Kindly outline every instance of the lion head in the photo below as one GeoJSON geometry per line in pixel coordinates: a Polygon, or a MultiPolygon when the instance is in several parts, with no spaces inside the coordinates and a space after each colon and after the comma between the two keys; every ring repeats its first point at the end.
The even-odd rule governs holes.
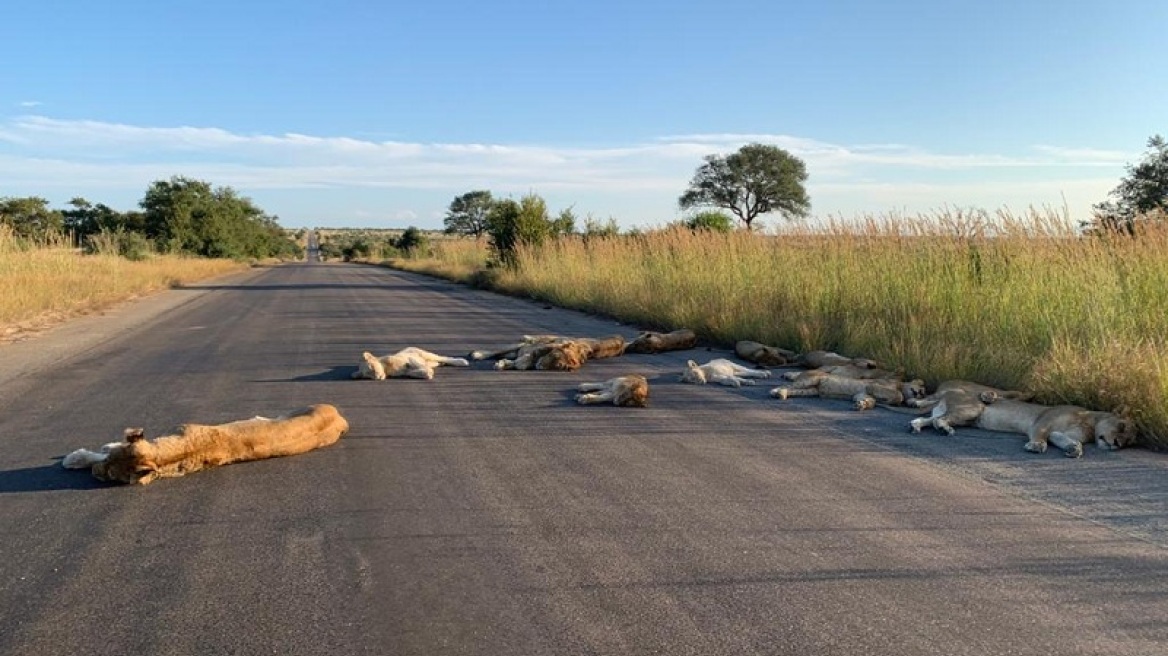
{"type": "Polygon", "coordinates": [[[149,444],[145,441],[144,430],[140,428],[127,428],[125,432],[125,441],[110,447],[105,459],[92,465],[91,472],[94,477],[102,481],[135,484],[146,484],[158,477],[157,468],[150,458],[146,456],[144,447],[149,444]]]}
{"type": "Polygon", "coordinates": [[[705,372],[694,360],[687,360],[686,369],[680,374],[680,381],[684,383],[699,384],[707,384],[705,372]]]}
{"type": "Polygon", "coordinates": [[[385,380],[387,376],[384,365],[380,360],[370,352],[367,351],[362,354],[362,361],[359,366],[357,371],[352,374],[353,379],[362,379],[385,380]]]}
{"type": "Polygon", "coordinates": [[[549,346],[545,352],[537,358],[535,369],[542,370],[574,371],[580,368],[588,358],[591,350],[587,344],[575,341],[570,341],[549,346]]]}
{"type": "Polygon", "coordinates": [[[1108,413],[1095,423],[1094,434],[1097,447],[1109,450],[1114,450],[1135,445],[1137,440],[1137,431],[1133,421],[1112,413],[1108,413]]]}

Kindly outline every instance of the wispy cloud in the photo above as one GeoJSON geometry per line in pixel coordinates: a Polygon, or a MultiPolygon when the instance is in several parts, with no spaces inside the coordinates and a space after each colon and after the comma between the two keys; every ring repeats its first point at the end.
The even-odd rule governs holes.
{"type": "Polygon", "coordinates": [[[25,108],[33,108],[38,107],[44,105],[42,101],[29,100],[18,102],[18,106],[25,108]]]}
{"type": "MultiPolygon", "coordinates": [[[[614,147],[591,148],[480,143],[431,143],[301,134],[244,134],[213,127],[162,127],[20,115],[0,122],[0,176],[11,189],[144,189],[153,181],[179,174],[245,190],[352,189],[442,191],[447,203],[450,191],[485,188],[504,193],[535,191],[581,196],[586,194],[639,195],[660,207],[675,208],[676,198],[706,154],[732,152],[746,143],[757,142],[777,145],[807,161],[817,211],[831,211],[850,205],[829,200],[848,197],[855,201],[896,206],[898,199],[937,206],[970,198],[1014,197],[1027,189],[1059,192],[1073,186],[1073,193],[1097,193],[1102,180],[1116,180],[1115,171],[1131,158],[1130,154],[1089,148],[1036,145],[1017,153],[940,153],[904,144],[838,144],[789,135],[724,133],[668,136],[614,147]]],[[[401,209],[396,218],[408,219],[435,214],[433,206],[401,209]]],[[[1030,202],[1049,202],[1049,194],[1030,202]]]]}

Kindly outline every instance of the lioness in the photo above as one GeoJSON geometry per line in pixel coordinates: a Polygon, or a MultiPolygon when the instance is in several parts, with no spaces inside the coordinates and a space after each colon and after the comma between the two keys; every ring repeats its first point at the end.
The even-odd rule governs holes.
{"type": "Polygon", "coordinates": [[[803,353],[795,357],[791,363],[809,369],[817,369],[830,366],[853,365],[863,368],[874,368],[878,366],[875,361],[863,358],[851,358],[831,351],[816,350],[803,353]]]}
{"type": "Polygon", "coordinates": [[[680,329],[669,333],[663,333],[648,331],[643,332],[627,346],[626,353],[638,353],[655,354],[668,351],[691,349],[696,345],[696,334],[690,329],[680,329]]]}
{"type": "Polygon", "coordinates": [[[861,379],[831,374],[797,380],[789,386],[776,387],[769,392],[771,396],[782,399],[816,396],[835,399],[850,399],[855,409],[860,411],[874,408],[877,403],[888,405],[902,405],[906,400],[923,396],[925,392],[924,382],[919,379],[905,382],[897,378],[861,379]]]}
{"type": "Polygon", "coordinates": [[[576,395],[575,400],[581,405],[611,403],[616,406],[623,407],[648,407],[649,387],[647,379],[640,375],[627,375],[596,383],[581,383],[576,389],[581,393],[576,395]]]}
{"type": "Polygon", "coordinates": [[[744,385],[754,385],[753,378],[770,378],[771,371],[752,369],[738,364],[726,359],[718,358],[700,366],[694,361],[690,359],[680,377],[680,382],[695,384],[717,383],[727,386],[738,387],[744,385]]]}
{"type": "Polygon", "coordinates": [[[948,392],[955,391],[965,392],[976,396],[986,403],[999,399],[1028,400],[1034,397],[1032,393],[1022,391],[1006,390],[974,382],[962,380],[948,380],[939,384],[934,393],[907,404],[916,407],[930,407],[940,400],[942,395],[948,392]]]}
{"type": "Polygon", "coordinates": [[[976,421],[976,426],[988,430],[1026,434],[1029,441],[1023,446],[1028,452],[1041,453],[1046,451],[1048,442],[1052,443],[1070,457],[1077,458],[1083,455],[1083,444],[1093,441],[1100,449],[1113,450],[1133,445],[1137,437],[1134,425],[1129,421],[1112,412],[1092,411],[1073,405],[1048,406],[1009,399],[1003,399],[986,406],[976,421]]]}
{"type": "Polygon", "coordinates": [[[763,366],[783,366],[794,362],[797,356],[795,352],[772,346],[768,346],[758,342],[746,340],[741,340],[735,343],[735,352],[738,357],[749,362],[763,366]]]}
{"type": "Polygon", "coordinates": [[[124,441],[105,445],[99,452],[79,449],[67,455],[61,462],[64,467],[72,469],[90,468],[92,475],[100,480],[144,485],[163,477],[175,477],[209,468],[238,462],[299,454],[332,444],[348,431],[348,423],[331,404],[317,404],[275,419],[260,417],[218,425],[185,424],[179,427],[178,434],[145,440],[143,428],[126,429],[124,441]]]}
{"type": "Polygon", "coordinates": [[[466,367],[470,365],[466,359],[443,356],[415,347],[407,347],[393,354],[378,358],[369,352],[364,352],[357,371],[352,374],[352,379],[363,379],[384,380],[388,378],[408,378],[433,379],[435,367],[444,365],[466,367]]]}

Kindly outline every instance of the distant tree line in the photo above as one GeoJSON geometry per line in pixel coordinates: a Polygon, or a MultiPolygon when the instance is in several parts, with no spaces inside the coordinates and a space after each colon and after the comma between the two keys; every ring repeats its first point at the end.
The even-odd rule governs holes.
{"type": "Polygon", "coordinates": [[[0,197],[0,225],[8,226],[18,238],[39,242],[60,234],[70,235],[77,245],[90,252],[113,250],[127,257],[137,259],[156,252],[236,259],[301,256],[301,247],[277,224],[278,218],[267,213],[230,187],[214,187],[208,182],[178,176],[152,183],[139,204],[140,210],[120,212],[102,203],[95,204],[84,198],[73,198],[64,210],[52,209],[46,199],[38,197],[0,197]]]}

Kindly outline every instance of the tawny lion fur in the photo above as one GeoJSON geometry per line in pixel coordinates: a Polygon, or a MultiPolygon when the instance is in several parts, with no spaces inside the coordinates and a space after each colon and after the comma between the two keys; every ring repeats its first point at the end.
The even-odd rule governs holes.
{"type": "Polygon", "coordinates": [[[553,335],[525,335],[522,342],[495,351],[477,350],[470,354],[471,359],[478,360],[497,358],[495,369],[576,371],[589,359],[598,359],[621,356],[625,351],[626,344],[622,336],[616,335],[600,339],[581,337],[565,337],[553,335]]]}
{"type": "MultiPolygon", "coordinates": [[[[1046,451],[1048,443],[1052,443],[1069,457],[1077,458],[1083,455],[1083,444],[1094,442],[1100,449],[1113,450],[1133,445],[1137,440],[1137,432],[1133,423],[1113,412],[1093,411],[1074,405],[1049,406],[1005,398],[997,398],[983,392],[979,398],[980,406],[967,400],[959,409],[958,418],[954,419],[949,408],[939,417],[922,418],[911,423],[915,432],[928,423],[952,435],[952,424],[969,425],[988,430],[1026,435],[1028,439],[1024,447],[1028,452],[1041,453],[1046,451]],[[970,418],[976,410],[976,417],[970,418]]],[[[965,393],[950,390],[947,394],[965,393]]],[[[946,404],[945,398],[936,407],[946,404]]]]}
{"type": "Polygon", "coordinates": [[[362,360],[357,371],[352,374],[353,379],[363,379],[384,380],[388,378],[406,378],[433,379],[436,367],[444,365],[466,367],[470,365],[466,359],[443,356],[415,347],[407,347],[393,354],[377,357],[367,351],[362,354],[362,360]]]}
{"type": "Polygon", "coordinates": [[[691,349],[696,345],[697,340],[696,335],[691,329],[680,329],[669,333],[664,333],[648,331],[643,332],[627,346],[626,352],[633,353],[655,354],[670,351],[691,349]]]}
{"type": "Polygon", "coordinates": [[[609,379],[603,382],[593,383],[582,383],[577,387],[578,393],[574,399],[581,405],[610,403],[619,407],[647,407],[649,396],[649,385],[647,379],[640,375],[628,375],[609,379]]]}
{"type": "Polygon", "coordinates": [[[917,408],[924,408],[930,414],[926,417],[918,417],[910,422],[910,427],[913,432],[918,432],[927,425],[931,425],[938,430],[950,435],[954,434],[954,427],[974,425],[986,407],[1000,400],[1028,400],[1032,395],[1026,392],[1006,390],[968,381],[958,380],[949,380],[941,383],[933,393],[922,398],[906,400],[905,405],[917,408]]]}
{"type": "Polygon", "coordinates": [[[718,358],[710,361],[703,365],[699,365],[693,360],[688,361],[685,369],[680,376],[680,383],[702,384],[713,383],[736,387],[744,385],[755,385],[754,378],[770,378],[771,371],[752,369],[741,365],[729,360],[718,358]]]}
{"type": "Polygon", "coordinates": [[[873,360],[862,358],[851,358],[831,351],[816,350],[803,353],[795,357],[791,363],[809,369],[817,369],[830,366],[853,365],[863,368],[877,368],[877,363],[873,360]]]}
{"type": "Polygon", "coordinates": [[[783,366],[793,363],[797,356],[796,352],[748,340],[742,340],[735,343],[735,352],[738,357],[751,363],[763,366],[783,366]]]}
{"type": "Polygon", "coordinates": [[[80,449],[62,459],[62,466],[73,469],[90,468],[93,476],[104,481],[145,485],[159,478],[177,477],[205,469],[240,462],[299,454],[333,444],[348,431],[349,425],[333,405],[317,404],[275,419],[260,417],[218,425],[185,424],[179,427],[176,435],[169,435],[146,440],[142,429],[127,429],[124,442],[106,444],[99,453],[80,449]]]}
{"type": "Polygon", "coordinates": [[[925,395],[925,384],[919,379],[905,382],[899,378],[861,379],[824,373],[823,375],[798,379],[789,386],[777,387],[770,391],[771,396],[782,399],[814,396],[833,399],[850,399],[855,410],[867,410],[875,407],[878,403],[888,405],[902,405],[909,399],[918,398],[925,395]]]}

